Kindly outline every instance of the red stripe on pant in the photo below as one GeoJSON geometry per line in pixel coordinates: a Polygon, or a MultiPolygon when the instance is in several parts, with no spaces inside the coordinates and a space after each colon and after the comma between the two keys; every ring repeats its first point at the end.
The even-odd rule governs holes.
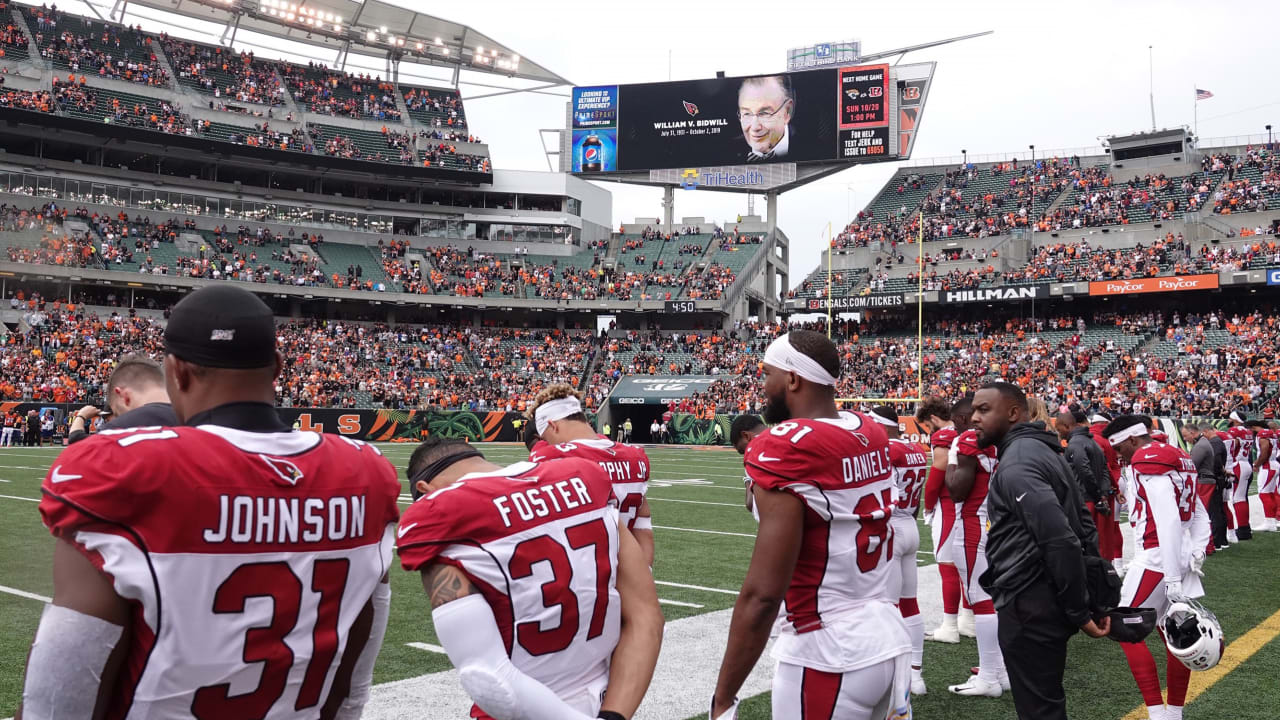
{"type": "Polygon", "coordinates": [[[978,546],[981,536],[981,522],[979,516],[961,513],[960,519],[962,526],[962,549],[965,559],[965,570],[962,587],[966,599],[971,603],[973,602],[969,595],[978,553],[978,546]]]}
{"type": "Polygon", "coordinates": [[[843,678],[843,674],[825,672],[804,667],[802,679],[801,694],[802,713],[801,720],[832,720],[836,706],[843,678]]]}
{"type": "Polygon", "coordinates": [[[1164,574],[1150,569],[1144,569],[1144,574],[1140,582],[1134,598],[1130,600],[1129,607],[1141,607],[1150,597],[1153,592],[1164,579],[1164,574]]]}

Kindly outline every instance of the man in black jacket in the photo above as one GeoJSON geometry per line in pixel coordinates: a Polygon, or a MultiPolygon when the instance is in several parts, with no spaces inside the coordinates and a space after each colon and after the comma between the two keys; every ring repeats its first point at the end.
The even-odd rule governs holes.
{"type": "Polygon", "coordinates": [[[1079,628],[1092,637],[1106,637],[1111,626],[1108,617],[1095,623],[1090,612],[1084,552],[1097,553],[1095,528],[1087,513],[1057,436],[1038,423],[1030,423],[1026,395],[1013,384],[997,382],[984,385],[974,396],[972,424],[977,428],[979,446],[997,445],[1000,463],[990,481],[987,503],[990,527],[986,551],[989,568],[979,580],[992,596],[999,616],[999,636],[1019,720],[1067,720],[1063,683],[1068,640],[1079,628]]]}
{"type": "Polygon", "coordinates": [[[1064,453],[1079,488],[1087,502],[1087,506],[1095,527],[1099,527],[1105,522],[1110,522],[1110,516],[1113,511],[1110,475],[1105,455],[1094,439],[1083,413],[1063,412],[1055,419],[1055,428],[1059,436],[1067,443],[1064,453]]]}

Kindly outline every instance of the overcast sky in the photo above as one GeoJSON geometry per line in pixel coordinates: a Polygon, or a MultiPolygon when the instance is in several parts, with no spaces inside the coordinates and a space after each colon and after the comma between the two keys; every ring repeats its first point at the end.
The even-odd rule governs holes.
{"type": "MultiPolygon", "coordinates": [[[[1200,2],[931,2],[688,2],[677,4],[486,0],[440,4],[414,0],[392,1],[468,25],[580,85],[649,82],[772,72],[785,68],[785,49],[827,41],[860,39],[865,53],[987,30],[994,35],[909,54],[903,62],[937,61],[939,65],[914,152],[915,161],[932,157],[1022,152],[1035,143],[1038,157],[1046,150],[1097,146],[1099,136],[1149,129],[1148,46],[1153,46],[1156,124],[1161,128],[1193,124],[1195,86],[1214,92],[1214,98],[1199,103],[1199,129],[1202,139],[1265,133],[1264,125],[1280,119],[1280,81],[1275,80],[1271,45],[1262,29],[1280,22],[1280,5],[1273,0],[1234,1],[1219,8],[1200,2]]],[[[872,198],[893,171],[891,164],[853,168],[781,196],[779,226],[792,240],[792,285],[796,284],[818,263],[828,222],[837,229],[872,198]]],[[[547,170],[537,129],[563,126],[567,98],[525,94],[469,102],[467,110],[471,128],[489,144],[495,169],[547,170]]],[[[676,215],[728,220],[746,211],[746,196],[677,190],[676,215]]],[[[660,217],[660,191],[612,185],[614,225],[638,217],[660,217]]],[[[487,91],[463,85],[464,98],[487,91]]]]}

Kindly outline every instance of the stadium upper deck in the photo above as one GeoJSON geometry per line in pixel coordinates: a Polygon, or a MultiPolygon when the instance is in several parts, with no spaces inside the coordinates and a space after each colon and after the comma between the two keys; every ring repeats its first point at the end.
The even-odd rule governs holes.
{"type": "Polygon", "coordinates": [[[315,63],[307,65],[263,59],[247,53],[81,17],[47,7],[12,6],[0,12],[9,15],[5,52],[0,61],[15,79],[0,101],[0,106],[95,122],[112,123],[154,132],[378,163],[492,173],[488,147],[467,127],[462,100],[455,89],[402,86],[381,77],[344,73],[315,63]]]}

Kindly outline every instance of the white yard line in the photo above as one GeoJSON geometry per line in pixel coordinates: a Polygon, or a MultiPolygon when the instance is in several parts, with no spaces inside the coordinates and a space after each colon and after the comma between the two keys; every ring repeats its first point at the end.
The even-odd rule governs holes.
{"type": "Polygon", "coordinates": [[[654,525],[652,527],[655,529],[678,531],[727,536],[734,536],[754,539],[757,536],[753,534],[720,531],[706,530],[654,525]]]}
{"type": "Polygon", "coordinates": [[[647,494],[647,499],[651,501],[673,502],[680,503],[708,505],[732,507],[744,507],[743,503],[728,503],[708,501],[700,501],[655,497],[651,494],[647,494]]]}
{"type": "Polygon", "coordinates": [[[0,495],[0,498],[18,500],[39,503],[41,499],[37,498],[32,498],[15,496],[5,495],[0,495]]]}
{"type": "Polygon", "coordinates": [[[659,581],[655,580],[655,584],[664,586],[682,588],[737,596],[739,591],[687,584],[664,581],[659,581]]]}
{"type": "Polygon", "coordinates": [[[0,592],[2,592],[20,597],[47,603],[51,602],[51,598],[41,595],[0,585],[0,592]]]}
{"type": "Polygon", "coordinates": [[[704,605],[679,601],[664,599],[660,598],[659,603],[663,605],[667,605],[700,609],[705,607],[704,605]]]}
{"type": "Polygon", "coordinates": [[[441,646],[420,642],[411,642],[406,644],[406,646],[417,649],[439,654],[446,654],[446,652],[441,646]]]}

